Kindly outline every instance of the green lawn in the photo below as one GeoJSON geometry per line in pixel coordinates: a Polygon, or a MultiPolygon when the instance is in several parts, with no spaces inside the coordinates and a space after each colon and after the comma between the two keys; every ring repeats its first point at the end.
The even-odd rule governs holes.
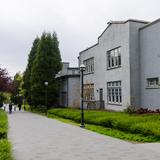
{"type": "MultiPolygon", "coordinates": [[[[101,111],[85,110],[84,114],[86,126],[87,129],[103,134],[131,141],[142,142],[153,142],[160,141],[160,115],[158,114],[138,115],[131,115],[121,112],[113,112],[101,111]]],[[[70,109],[66,108],[68,109],[52,109],[48,111],[48,116],[51,117],[60,117],[62,118],[71,120],[79,124],[81,119],[81,111],[77,109],[70,109]]]]}
{"type": "Polygon", "coordinates": [[[6,112],[4,112],[4,111],[0,109],[0,160],[10,160],[14,159],[12,157],[12,152],[11,145],[7,139],[8,124],[8,120],[6,112]]]}

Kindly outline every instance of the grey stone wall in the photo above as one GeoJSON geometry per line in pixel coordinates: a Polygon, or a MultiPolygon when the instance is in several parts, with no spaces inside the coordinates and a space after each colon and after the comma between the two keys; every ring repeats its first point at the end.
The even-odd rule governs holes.
{"type": "Polygon", "coordinates": [[[130,40],[130,45],[129,49],[130,57],[130,76],[131,98],[131,105],[135,107],[140,107],[140,73],[140,52],[139,32],[139,28],[145,25],[144,23],[129,22],[129,26],[130,34],[129,36],[130,40]]]}
{"type": "Polygon", "coordinates": [[[95,96],[95,100],[99,100],[99,93],[96,91],[100,89],[98,88],[103,88],[103,93],[104,93],[103,97],[105,102],[105,108],[108,109],[121,110],[125,108],[126,106],[130,105],[130,76],[129,49],[129,23],[124,23],[126,24],[112,24],[102,35],[98,40],[98,44],[91,48],[81,53],[80,54],[79,58],[81,63],[86,59],[92,57],[94,57],[94,67],[95,69],[94,74],[89,74],[84,76],[84,83],[94,83],[95,85],[94,92],[95,96]],[[118,81],[121,80],[122,82],[122,105],[108,105],[107,102],[107,82],[112,81],[118,81]],[[121,46],[122,67],[115,69],[107,70],[107,57],[106,52],[119,46],[121,46]]]}
{"type": "Polygon", "coordinates": [[[80,107],[80,84],[79,86],[80,82],[80,78],[78,77],[69,77],[68,80],[68,106],[71,107],[80,107]]]}
{"type": "Polygon", "coordinates": [[[69,67],[69,63],[67,62],[63,62],[63,65],[62,69],[56,76],[59,81],[60,85],[59,96],[59,105],[64,106],[75,107],[79,107],[80,91],[79,92],[80,85],[79,68],[75,67],[69,67]]]}
{"type": "Polygon", "coordinates": [[[94,57],[94,66],[95,70],[93,74],[88,74],[84,76],[84,83],[94,83],[95,86],[94,91],[95,96],[95,100],[98,100],[100,94],[96,91],[100,89],[98,88],[103,88],[105,107],[107,109],[121,110],[125,108],[130,105],[136,106],[140,106],[140,52],[139,47],[140,43],[139,36],[139,28],[147,24],[140,21],[128,21],[125,23],[117,23],[110,24],[108,28],[104,32],[98,39],[98,43],[92,47],[81,52],[79,56],[79,64],[83,63],[84,60],[89,58],[94,57]],[[122,89],[122,105],[111,105],[107,104],[107,81],[121,81],[122,89]],[[113,69],[107,70],[107,59],[106,52],[117,47],[121,47],[121,67],[113,69]]]}
{"type": "Polygon", "coordinates": [[[155,23],[154,23],[151,25],[140,30],[140,51],[141,55],[140,59],[141,79],[140,87],[141,91],[141,106],[143,107],[155,109],[156,108],[160,108],[160,88],[156,89],[147,89],[146,86],[146,79],[148,78],[159,77],[160,79],[160,22],[158,21],[155,23]]]}

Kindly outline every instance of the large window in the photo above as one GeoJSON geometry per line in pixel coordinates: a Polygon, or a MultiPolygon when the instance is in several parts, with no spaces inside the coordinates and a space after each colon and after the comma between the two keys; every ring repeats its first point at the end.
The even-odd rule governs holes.
{"type": "Polygon", "coordinates": [[[114,81],[112,82],[108,82],[107,85],[107,93],[108,103],[111,104],[121,104],[122,102],[122,92],[121,85],[121,81],[114,81]]]}
{"type": "Polygon", "coordinates": [[[92,83],[90,84],[84,84],[84,100],[88,101],[93,100],[94,100],[94,84],[92,83]]]}
{"type": "Polygon", "coordinates": [[[147,81],[147,88],[160,88],[159,83],[159,78],[157,77],[155,78],[148,78],[147,81]]]}
{"type": "Polygon", "coordinates": [[[107,69],[111,69],[114,68],[122,66],[121,65],[121,48],[119,47],[114,49],[113,49],[107,52],[107,69]]]}
{"type": "Polygon", "coordinates": [[[93,73],[94,71],[94,58],[93,57],[86,60],[83,61],[83,63],[86,67],[85,73],[93,73]]]}

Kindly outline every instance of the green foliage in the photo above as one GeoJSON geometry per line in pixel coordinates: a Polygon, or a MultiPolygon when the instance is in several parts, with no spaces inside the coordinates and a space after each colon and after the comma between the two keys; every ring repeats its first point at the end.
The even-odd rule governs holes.
{"type": "Polygon", "coordinates": [[[4,93],[0,92],[0,109],[2,107],[5,100],[6,100],[6,95],[5,97],[4,93]]]}
{"type": "Polygon", "coordinates": [[[32,109],[32,110],[37,112],[40,113],[46,113],[46,109],[47,109],[45,105],[38,105],[38,106],[32,109]]]}
{"type": "MultiPolygon", "coordinates": [[[[138,142],[155,142],[160,140],[155,137],[153,136],[145,136],[141,134],[135,134],[123,131],[117,130],[118,129],[108,128],[103,126],[90,124],[86,124],[85,127],[86,129],[102,134],[109,136],[110,136],[121,139],[126,140],[138,142]]],[[[53,118],[63,122],[66,123],[68,123],[74,125],[79,126],[79,123],[76,122],[72,120],[68,119],[62,118],[53,114],[48,113],[48,115],[46,115],[50,118],[53,118]]]]}
{"type": "MultiPolygon", "coordinates": [[[[116,112],[96,111],[91,111],[85,110],[85,114],[84,112],[85,118],[85,123],[89,124],[96,125],[121,131],[122,132],[126,132],[127,134],[131,134],[140,135],[143,137],[147,137],[148,141],[160,141],[160,125],[159,127],[160,120],[160,116],[158,115],[131,115],[121,112],[116,112]]],[[[82,111],[75,109],[52,109],[48,111],[49,114],[53,114],[54,115],[72,120],[76,122],[80,123],[81,117],[80,118],[81,112],[82,111]]]]}
{"type": "Polygon", "coordinates": [[[0,139],[5,138],[7,138],[7,128],[8,124],[7,117],[6,113],[2,110],[0,110],[0,139]]]}
{"type": "Polygon", "coordinates": [[[8,123],[6,111],[5,113],[4,111],[0,109],[0,160],[12,160],[12,155],[11,146],[7,139],[8,123]]]}
{"type": "Polygon", "coordinates": [[[61,58],[60,53],[58,46],[58,42],[56,34],[51,35],[50,33],[43,33],[41,37],[41,39],[39,43],[36,55],[31,71],[31,100],[34,106],[43,105],[45,105],[45,95],[47,90],[48,99],[47,100],[47,106],[51,106],[54,105],[57,100],[58,94],[58,83],[55,78],[56,74],[60,71],[62,66],[61,62],[61,58]],[[44,82],[48,81],[48,86],[46,86],[45,87],[44,82]]]}
{"type": "Polygon", "coordinates": [[[0,109],[3,105],[3,103],[9,103],[10,101],[11,93],[4,92],[0,92],[0,109]]]}
{"type": "Polygon", "coordinates": [[[124,112],[130,114],[136,113],[137,109],[133,106],[128,106],[125,110],[124,108],[124,112]]]}
{"type": "Polygon", "coordinates": [[[24,84],[23,82],[24,96],[26,99],[27,102],[29,102],[27,103],[31,105],[31,72],[33,64],[34,61],[36,56],[37,50],[40,40],[38,37],[34,40],[33,45],[29,54],[28,59],[28,63],[26,69],[24,73],[23,80],[24,84]]]}
{"type": "Polygon", "coordinates": [[[0,140],[0,160],[13,160],[12,156],[11,152],[12,154],[11,150],[11,146],[9,142],[7,141],[9,140],[4,139],[2,140],[0,140]]]}
{"type": "Polygon", "coordinates": [[[21,73],[19,72],[15,74],[13,82],[14,84],[15,89],[14,92],[15,95],[22,95],[23,94],[22,87],[23,81],[23,77],[21,73]]]}
{"type": "Polygon", "coordinates": [[[99,133],[102,134],[109,136],[115,137],[120,139],[132,141],[141,142],[155,142],[160,140],[156,138],[157,137],[151,136],[145,136],[141,134],[135,134],[127,132],[121,131],[116,129],[103,127],[104,126],[90,125],[86,125],[86,129],[88,129],[99,133]]]}
{"type": "Polygon", "coordinates": [[[4,92],[3,94],[5,98],[4,101],[4,103],[9,103],[10,101],[11,93],[4,92]]]}
{"type": "Polygon", "coordinates": [[[15,74],[13,82],[13,90],[12,94],[10,98],[12,102],[16,104],[21,103],[22,103],[23,89],[22,90],[23,81],[23,77],[21,73],[19,72],[15,74]]]}

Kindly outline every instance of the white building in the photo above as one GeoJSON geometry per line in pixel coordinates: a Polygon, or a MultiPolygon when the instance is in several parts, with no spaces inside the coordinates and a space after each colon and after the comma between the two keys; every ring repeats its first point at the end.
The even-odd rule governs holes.
{"type": "Polygon", "coordinates": [[[130,105],[138,107],[156,108],[160,108],[160,85],[159,81],[160,75],[160,20],[157,20],[151,23],[143,21],[128,19],[130,20],[124,21],[110,21],[107,27],[104,31],[98,38],[98,42],[94,45],[84,50],[79,53],[79,65],[83,63],[86,65],[86,69],[84,77],[84,81],[85,87],[91,86],[90,100],[98,101],[101,95],[103,98],[106,109],[122,110],[123,109],[130,105]]]}

